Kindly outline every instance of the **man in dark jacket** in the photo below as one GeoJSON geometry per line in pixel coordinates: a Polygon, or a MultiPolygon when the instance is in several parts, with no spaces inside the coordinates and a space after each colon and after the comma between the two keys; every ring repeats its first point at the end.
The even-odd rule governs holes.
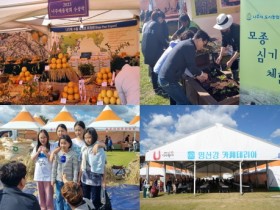
{"type": "Polygon", "coordinates": [[[158,76],[159,82],[160,85],[163,89],[176,103],[176,105],[187,105],[191,104],[188,99],[186,95],[183,87],[179,84],[187,67],[191,75],[190,76],[196,78],[202,82],[208,79],[208,75],[200,70],[196,65],[195,58],[197,50],[202,50],[203,48],[208,42],[210,38],[206,32],[199,30],[192,39],[184,40],[178,43],[170,52],[168,56],[164,62],[158,76]]]}
{"type": "Polygon", "coordinates": [[[0,209],[3,210],[40,210],[40,207],[37,198],[33,195],[22,192],[22,190],[24,187],[26,183],[26,166],[22,163],[14,161],[11,162],[6,164],[1,167],[0,172],[0,178],[4,186],[3,190],[0,191],[0,209]]]}
{"type": "Polygon", "coordinates": [[[235,81],[239,81],[238,71],[239,67],[240,44],[240,25],[233,23],[233,19],[231,15],[227,15],[222,13],[217,17],[216,21],[217,21],[215,25],[214,24],[214,28],[219,30],[221,31],[222,39],[222,45],[220,53],[216,61],[217,64],[220,64],[223,56],[225,53],[227,45],[232,46],[233,52],[230,59],[227,62],[227,68],[231,68],[232,74],[233,74],[233,78],[235,81]]]}
{"type": "Polygon", "coordinates": [[[168,44],[162,32],[161,26],[159,22],[160,15],[159,11],[154,11],[152,14],[152,20],[148,23],[143,32],[143,36],[141,45],[142,51],[144,58],[144,63],[149,65],[149,71],[150,75],[151,75],[153,88],[156,94],[162,95],[162,91],[160,87],[158,85],[158,74],[154,73],[153,69],[156,63],[164,51],[164,49],[168,47],[168,44]]]}

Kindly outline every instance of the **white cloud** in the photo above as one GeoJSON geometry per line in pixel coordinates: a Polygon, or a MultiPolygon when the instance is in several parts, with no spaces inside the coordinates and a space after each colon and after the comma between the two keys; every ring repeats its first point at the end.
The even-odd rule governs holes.
{"type": "Polygon", "coordinates": [[[156,127],[165,126],[169,126],[173,124],[174,122],[172,116],[168,115],[166,116],[162,114],[153,114],[150,116],[151,120],[149,123],[149,126],[156,127]]]}
{"type": "Polygon", "coordinates": [[[211,126],[216,123],[220,123],[227,126],[232,127],[237,127],[237,125],[236,121],[232,119],[232,116],[238,108],[237,106],[203,106],[201,110],[194,111],[188,114],[178,116],[178,120],[175,126],[177,132],[182,134],[186,134],[191,132],[211,126]]]}
{"type": "Polygon", "coordinates": [[[280,137],[280,129],[276,129],[270,136],[273,138],[280,137]]]}
{"type": "Polygon", "coordinates": [[[237,110],[239,106],[201,106],[201,109],[181,115],[177,115],[176,119],[172,118],[170,115],[156,114],[155,113],[151,114],[151,121],[143,124],[143,130],[146,135],[145,139],[141,139],[141,153],[143,154],[148,151],[175,141],[185,136],[186,134],[211,126],[216,123],[220,123],[227,126],[237,128],[237,122],[231,117],[237,110]]]}
{"type": "Polygon", "coordinates": [[[249,115],[249,113],[248,112],[244,113],[242,116],[241,114],[241,118],[243,118],[243,119],[249,115]]]}

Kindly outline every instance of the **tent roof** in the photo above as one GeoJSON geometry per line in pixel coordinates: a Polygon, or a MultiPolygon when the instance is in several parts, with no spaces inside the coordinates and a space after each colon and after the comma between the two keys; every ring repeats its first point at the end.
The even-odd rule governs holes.
{"type": "Polygon", "coordinates": [[[50,121],[52,122],[65,121],[76,122],[76,120],[75,119],[67,109],[65,106],[64,106],[60,112],[50,121]]]}
{"type": "Polygon", "coordinates": [[[65,106],[64,106],[60,112],[49,122],[44,126],[42,128],[52,132],[56,131],[57,126],[60,124],[65,124],[65,125],[67,128],[67,130],[72,131],[74,130],[74,125],[76,121],[72,116],[70,112],[69,112],[65,106]]]}
{"type": "Polygon", "coordinates": [[[129,124],[131,125],[135,125],[135,124],[139,125],[140,123],[140,116],[138,112],[137,115],[131,120],[129,124]]]}
{"type": "Polygon", "coordinates": [[[45,123],[36,113],[33,117],[36,122],[42,126],[46,124],[45,123]]]}
{"type": "Polygon", "coordinates": [[[5,129],[24,129],[33,130],[37,130],[41,127],[40,126],[34,119],[31,114],[27,111],[25,107],[23,107],[23,109],[9,122],[5,124],[0,128],[5,129]]]}
{"type": "MultiPolygon", "coordinates": [[[[17,28],[29,28],[33,29],[32,25],[42,25],[46,26],[51,24],[51,26],[74,25],[79,25],[78,18],[60,19],[49,20],[47,15],[48,13],[48,0],[11,0],[10,1],[0,2],[0,9],[1,10],[0,17],[0,30],[6,29],[17,28]]],[[[135,15],[139,15],[139,1],[131,0],[124,0],[120,1],[110,0],[90,0],[89,3],[89,17],[82,17],[84,25],[88,23],[100,23],[109,21],[112,22],[128,19],[131,19],[135,17],[135,15]]]]}
{"type": "MultiPolygon", "coordinates": [[[[197,161],[197,168],[206,166],[214,162],[224,166],[225,167],[234,170],[238,168],[238,161],[258,161],[258,165],[263,163],[265,161],[280,160],[280,147],[253,136],[247,134],[231,128],[226,127],[220,124],[215,125],[191,134],[181,139],[166,145],[150,151],[146,153],[145,161],[179,161],[179,163],[183,164],[188,168],[193,166],[193,161],[197,161]]],[[[250,167],[249,162],[247,163],[243,163],[243,166],[250,167]]]]}
{"type": "Polygon", "coordinates": [[[99,121],[105,121],[109,120],[114,121],[112,120],[118,121],[122,121],[120,117],[113,111],[112,110],[109,105],[106,105],[105,107],[95,120],[96,122],[99,121]]]}
{"type": "Polygon", "coordinates": [[[87,127],[93,127],[98,130],[118,130],[122,131],[133,130],[135,129],[135,126],[132,126],[123,121],[110,107],[111,106],[107,105],[105,107],[95,120],[88,125],[87,127]]]}

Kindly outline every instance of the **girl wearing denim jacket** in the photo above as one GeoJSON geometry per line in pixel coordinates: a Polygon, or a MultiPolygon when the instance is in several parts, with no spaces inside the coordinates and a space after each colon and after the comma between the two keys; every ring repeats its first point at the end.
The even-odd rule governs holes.
{"type": "Polygon", "coordinates": [[[91,128],[87,128],[84,134],[84,138],[86,146],[82,148],[82,161],[81,165],[82,175],[81,179],[83,192],[84,197],[90,199],[97,210],[101,205],[101,187],[105,187],[105,167],[106,157],[105,152],[103,148],[98,148],[97,154],[94,154],[93,149],[96,144],[98,139],[98,135],[95,129],[90,127],[91,128]]]}

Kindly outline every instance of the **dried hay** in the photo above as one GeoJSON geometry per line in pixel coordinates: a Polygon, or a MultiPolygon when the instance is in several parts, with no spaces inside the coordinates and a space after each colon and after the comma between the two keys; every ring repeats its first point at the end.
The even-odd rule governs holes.
{"type": "Polygon", "coordinates": [[[139,176],[140,166],[139,159],[139,155],[137,155],[137,158],[129,163],[128,167],[126,169],[125,167],[126,174],[123,176],[121,176],[115,175],[112,169],[112,165],[108,164],[106,166],[106,181],[107,185],[113,186],[123,184],[137,185],[139,184],[140,174],[139,176]]]}
{"type": "Polygon", "coordinates": [[[16,140],[17,141],[14,141],[10,138],[6,138],[5,142],[1,143],[4,148],[4,155],[6,160],[17,160],[22,159],[28,154],[29,156],[29,154],[32,149],[32,145],[31,145],[33,141],[32,139],[26,139],[18,137],[16,140]]]}
{"type": "Polygon", "coordinates": [[[66,77],[69,80],[73,82],[78,82],[79,78],[79,77],[76,71],[75,71],[71,68],[67,68],[65,69],[53,69],[49,70],[49,74],[51,82],[52,81],[59,81],[64,78],[66,77]]]}

